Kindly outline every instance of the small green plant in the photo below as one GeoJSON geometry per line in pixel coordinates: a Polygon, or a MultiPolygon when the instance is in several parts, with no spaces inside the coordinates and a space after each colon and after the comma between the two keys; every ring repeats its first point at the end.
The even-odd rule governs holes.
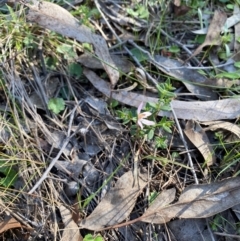
{"type": "Polygon", "coordinates": [[[153,191],[153,193],[152,191],[148,197],[148,200],[150,204],[153,203],[154,199],[155,200],[159,193],[155,191],[153,191]]]}
{"type": "Polygon", "coordinates": [[[59,53],[63,54],[64,58],[67,59],[76,59],[77,57],[77,55],[73,48],[73,46],[69,44],[62,44],[58,46],[56,50],[59,53]]]}
{"type": "Polygon", "coordinates": [[[174,45],[170,47],[169,50],[170,53],[175,53],[175,54],[180,52],[180,48],[178,46],[174,45]]]}
{"type": "Polygon", "coordinates": [[[155,144],[156,148],[166,149],[167,147],[167,138],[163,136],[163,137],[156,136],[155,139],[155,144]]]}
{"type": "Polygon", "coordinates": [[[53,113],[58,114],[62,111],[63,111],[65,107],[65,103],[63,99],[61,98],[53,98],[49,100],[48,105],[48,109],[52,111],[53,113]]]}
{"type": "Polygon", "coordinates": [[[80,23],[85,25],[93,29],[94,30],[91,25],[89,20],[90,18],[94,18],[97,19],[101,17],[101,15],[97,9],[96,7],[90,6],[90,4],[89,4],[85,3],[87,4],[81,5],[78,7],[73,11],[71,11],[71,14],[73,14],[73,16],[79,19],[80,19],[80,23]]]}
{"type": "Polygon", "coordinates": [[[83,241],[104,241],[103,237],[99,235],[95,236],[95,238],[92,234],[88,234],[84,237],[83,241]]]}
{"type": "Polygon", "coordinates": [[[148,19],[149,17],[149,12],[146,6],[142,5],[137,5],[135,8],[135,9],[128,8],[127,11],[128,14],[133,17],[137,17],[141,19],[148,19]]]}
{"type": "Polygon", "coordinates": [[[131,51],[132,54],[136,57],[139,62],[143,62],[147,60],[149,57],[148,58],[147,54],[144,53],[137,48],[132,48],[131,51]]]}
{"type": "Polygon", "coordinates": [[[141,102],[137,110],[138,111],[126,108],[116,111],[117,115],[123,122],[123,124],[130,124],[131,134],[137,138],[144,138],[145,135],[148,140],[154,140],[157,147],[163,148],[167,148],[167,142],[165,137],[155,136],[155,132],[156,128],[160,128],[169,133],[171,133],[171,129],[173,122],[165,117],[162,117],[160,121],[158,121],[158,114],[160,110],[170,110],[170,103],[172,99],[176,95],[172,92],[174,89],[169,79],[164,83],[160,84],[157,87],[159,94],[159,101],[156,103],[147,103],[144,108],[141,102]]]}

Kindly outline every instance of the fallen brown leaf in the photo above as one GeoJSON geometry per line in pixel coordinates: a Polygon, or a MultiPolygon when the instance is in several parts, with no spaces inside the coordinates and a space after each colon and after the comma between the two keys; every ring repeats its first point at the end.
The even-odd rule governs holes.
{"type": "Polygon", "coordinates": [[[176,203],[172,204],[165,202],[164,198],[171,196],[169,199],[170,203],[173,199],[175,190],[173,189],[163,191],[154,201],[153,203],[146,211],[138,220],[145,222],[158,224],[165,223],[169,221],[174,218],[205,218],[216,214],[226,210],[240,203],[240,189],[239,185],[240,177],[237,177],[214,183],[201,185],[193,185],[186,188],[181,195],[179,199],[176,203]]]}
{"type": "Polygon", "coordinates": [[[133,187],[134,179],[132,171],[129,171],[119,178],[114,188],[110,189],[110,191],[106,194],[102,200],[95,209],[86,219],[82,220],[80,224],[80,228],[84,228],[96,231],[101,229],[105,227],[120,223],[128,217],[135,205],[138,196],[142,190],[147,184],[147,175],[143,174],[139,174],[139,183],[135,183],[133,187]]]}
{"type": "Polygon", "coordinates": [[[210,144],[208,137],[203,129],[198,123],[193,121],[194,120],[189,120],[186,124],[186,126],[184,132],[188,138],[192,143],[201,153],[205,160],[205,163],[208,167],[209,166],[215,163],[216,158],[212,147],[210,144]]]}
{"type": "MultiPolygon", "coordinates": [[[[227,99],[212,101],[196,101],[188,102],[184,101],[172,100],[171,104],[178,118],[188,120],[194,119],[200,121],[209,121],[227,119],[233,119],[237,118],[240,114],[240,110],[239,99],[235,98],[231,99],[227,99]]],[[[153,103],[157,103],[158,99],[132,92],[120,91],[115,92],[111,92],[111,88],[109,84],[100,78],[92,71],[88,69],[84,69],[84,74],[93,85],[97,89],[108,97],[112,96],[111,97],[116,100],[122,103],[138,108],[138,107],[142,101],[145,105],[148,102],[153,103]]],[[[173,117],[172,113],[167,111],[161,111],[157,114],[160,116],[173,117]]]]}
{"type": "Polygon", "coordinates": [[[229,131],[235,135],[239,138],[240,138],[240,129],[238,125],[228,122],[222,121],[215,121],[213,122],[204,122],[201,124],[206,125],[210,126],[206,129],[209,129],[213,131],[220,129],[223,129],[229,131]]]}
{"type": "Polygon", "coordinates": [[[221,43],[221,39],[220,35],[222,28],[224,25],[227,19],[227,15],[223,12],[219,10],[214,11],[214,15],[208,30],[204,43],[199,46],[194,52],[191,56],[191,57],[186,60],[187,61],[191,58],[195,56],[200,53],[205,46],[220,45],[221,43]]]}
{"type": "Polygon", "coordinates": [[[62,236],[61,241],[82,241],[83,239],[81,235],[78,227],[76,223],[73,221],[71,212],[65,206],[61,205],[59,206],[59,210],[61,214],[62,220],[64,224],[65,228],[64,228],[62,236]]]}

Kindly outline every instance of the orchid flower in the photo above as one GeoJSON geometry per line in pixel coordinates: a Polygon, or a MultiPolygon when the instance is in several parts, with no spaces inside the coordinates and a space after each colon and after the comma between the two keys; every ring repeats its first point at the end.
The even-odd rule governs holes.
{"type": "Polygon", "coordinates": [[[143,125],[152,126],[150,125],[155,125],[155,123],[156,122],[152,121],[145,119],[153,114],[150,112],[145,112],[141,113],[141,111],[143,107],[143,103],[142,101],[137,110],[137,124],[141,127],[139,128],[143,129],[143,125]]]}

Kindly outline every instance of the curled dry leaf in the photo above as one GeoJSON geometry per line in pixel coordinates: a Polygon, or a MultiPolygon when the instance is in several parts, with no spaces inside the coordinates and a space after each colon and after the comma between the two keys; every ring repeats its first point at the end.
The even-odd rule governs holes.
{"type": "Polygon", "coordinates": [[[189,120],[186,125],[184,132],[188,138],[201,153],[204,158],[205,162],[206,165],[209,166],[215,163],[216,158],[212,147],[210,144],[208,137],[203,129],[198,123],[193,121],[194,120],[189,120]]]}
{"type": "Polygon", "coordinates": [[[115,86],[119,78],[119,73],[115,65],[110,56],[106,42],[101,36],[92,33],[90,29],[83,25],[80,25],[78,21],[66,10],[56,4],[49,2],[42,1],[34,4],[25,4],[30,8],[27,18],[29,21],[34,22],[38,24],[43,27],[59,33],[63,35],[68,37],[73,38],[81,42],[85,42],[93,44],[96,54],[102,62],[102,64],[110,79],[112,86],[115,86]]]}
{"type": "Polygon", "coordinates": [[[206,125],[210,126],[206,129],[209,129],[213,131],[220,129],[223,129],[229,131],[235,135],[239,138],[240,138],[240,129],[238,125],[230,123],[231,122],[220,121],[216,121],[212,122],[213,121],[209,122],[204,122],[201,124],[206,125]]]}
{"type": "Polygon", "coordinates": [[[155,199],[153,203],[139,219],[144,222],[159,224],[167,222],[174,218],[205,218],[216,214],[226,210],[240,203],[240,189],[239,185],[240,177],[228,179],[223,181],[210,184],[198,185],[194,185],[190,186],[185,189],[177,202],[173,204],[168,204],[164,202],[164,198],[170,196],[169,201],[173,200],[174,193],[174,189],[164,191],[155,199]]]}
{"type": "Polygon", "coordinates": [[[131,171],[129,171],[119,178],[114,188],[110,189],[110,191],[106,194],[102,200],[91,214],[85,219],[80,223],[80,228],[84,228],[96,231],[108,226],[114,225],[119,223],[126,219],[129,215],[134,207],[138,196],[147,183],[147,175],[143,174],[139,174],[139,179],[137,184],[137,181],[133,187],[134,179],[133,175],[131,171]]]}
{"type": "MultiPolygon", "coordinates": [[[[227,19],[223,27],[222,26],[222,31],[224,31],[226,29],[232,28],[234,25],[234,28],[240,21],[240,13],[238,9],[236,9],[236,7],[238,8],[238,5],[234,5],[234,14],[228,18],[227,19]]],[[[198,34],[207,34],[208,30],[207,26],[206,28],[205,28],[198,30],[192,31],[193,33],[198,34]]],[[[235,35],[235,36],[239,36],[238,31],[237,32],[235,27],[235,35]]],[[[237,38],[236,39],[237,41],[237,38]]]]}
{"type": "MultiPolygon", "coordinates": [[[[225,100],[207,101],[194,101],[190,102],[182,101],[172,100],[171,104],[178,118],[188,120],[194,119],[200,121],[209,121],[225,119],[233,119],[237,118],[240,114],[240,110],[239,99],[223,99],[225,100]]],[[[142,95],[132,92],[120,91],[111,93],[109,84],[97,76],[93,71],[84,68],[84,74],[93,85],[97,89],[108,97],[110,97],[120,102],[137,108],[142,101],[145,105],[148,102],[153,103],[157,103],[158,99],[142,95]]],[[[173,117],[172,113],[167,111],[160,111],[157,115],[162,116],[173,117]]]]}
{"type": "Polygon", "coordinates": [[[221,43],[221,38],[220,34],[225,23],[227,19],[227,15],[223,12],[219,10],[216,10],[208,30],[204,43],[199,46],[194,52],[189,59],[185,60],[187,61],[191,58],[195,56],[200,53],[205,46],[220,45],[221,43]]]}

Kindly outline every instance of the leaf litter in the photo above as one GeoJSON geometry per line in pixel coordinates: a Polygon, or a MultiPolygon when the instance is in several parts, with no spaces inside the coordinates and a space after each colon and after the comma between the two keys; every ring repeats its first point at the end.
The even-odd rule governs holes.
{"type": "MultiPolygon", "coordinates": [[[[188,176],[182,172],[184,164],[178,170],[174,170],[174,160],[161,167],[161,171],[156,174],[155,167],[159,168],[155,161],[152,174],[138,173],[137,183],[131,169],[133,164],[131,156],[127,155],[131,150],[133,156],[138,149],[139,165],[147,167],[142,158],[149,148],[151,153],[158,151],[145,146],[141,146],[140,140],[135,140],[141,148],[132,150],[128,144],[126,149],[121,150],[125,146],[119,143],[128,143],[126,139],[126,130],[112,117],[104,100],[92,97],[84,90],[79,92],[80,87],[69,84],[72,96],[60,116],[55,116],[48,112],[47,122],[44,115],[40,116],[35,107],[44,110],[44,105],[53,94],[43,96],[42,83],[38,82],[30,95],[19,75],[10,71],[4,74],[16,101],[21,100],[22,109],[26,119],[26,127],[33,119],[35,123],[26,132],[23,128],[21,135],[27,137],[32,130],[35,139],[34,148],[40,151],[44,150],[49,153],[28,157],[31,160],[38,158],[47,167],[54,166],[54,170],[39,171],[33,164],[22,165],[22,177],[30,181],[29,174],[35,176],[32,182],[36,183],[38,178],[42,178],[37,189],[32,190],[32,183],[24,181],[24,193],[38,193],[44,194],[53,207],[55,202],[64,203],[57,206],[61,216],[64,227],[63,232],[58,234],[64,240],[82,240],[81,229],[86,229],[95,231],[113,228],[120,228],[138,222],[154,224],[164,224],[174,219],[205,218],[224,211],[239,204],[238,177],[208,184],[194,185],[188,185],[181,190],[171,187],[178,182],[173,182],[175,175],[179,181],[188,176]],[[70,209],[74,206],[73,201],[79,193],[84,198],[94,196],[88,205],[78,224],[74,222],[70,209]],[[145,193],[149,192],[149,188],[158,190],[159,195],[151,202],[146,202],[136,213],[136,208],[145,193]],[[60,197],[54,193],[61,193],[61,198],[52,202],[53,196],[60,197]],[[31,97],[37,93],[40,98],[34,101],[31,97]],[[164,184],[164,190],[159,187],[159,178],[164,184]],[[114,172],[114,177],[111,182],[105,183],[114,172]],[[166,173],[174,172],[172,180],[166,173]],[[169,178],[170,185],[164,182],[169,178]],[[58,185],[50,185],[51,181],[58,185]],[[123,167],[121,160],[125,160],[123,167]],[[169,170],[169,163],[173,164],[169,170]],[[71,205],[67,207],[66,203],[71,205]]],[[[184,62],[156,54],[152,60],[146,59],[163,73],[180,81],[193,96],[190,100],[180,100],[178,95],[171,101],[172,111],[161,111],[158,115],[173,118],[172,112],[176,113],[177,118],[185,122],[185,134],[202,155],[208,168],[213,168],[217,161],[206,132],[223,129],[239,137],[239,130],[238,125],[222,120],[237,119],[240,112],[238,98],[220,99],[216,87],[228,88],[238,84],[238,82],[231,83],[227,80],[211,79],[199,74],[197,69],[192,69],[188,66],[183,66],[184,62]],[[204,129],[201,125],[209,125],[204,129]]],[[[135,67],[133,63],[121,57],[114,57],[110,53],[105,40],[99,35],[94,34],[86,27],[80,24],[69,12],[55,4],[44,1],[40,4],[27,4],[30,10],[27,16],[28,20],[37,23],[43,27],[83,42],[91,43],[94,47],[95,53],[101,62],[92,59],[83,55],[79,62],[92,69],[104,69],[108,75],[111,85],[90,70],[85,68],[84,74],[97,90],[108,97],[130,106],[137,107],[148,102],[157,103],[157,97],[152,97],[136,92],[114,89],[119,80],[119,70],[124,73],[128,73],[135,67]]],[[[200,53],[205,46],[220,45],[220,34],[226,19],[226,14],[217,9],[212,20],[204,43],[198,47],[191,57],[200,53]]],[[[147,21],[123,16],[119,8],[107,12],[110,18],[123,26],[127,25],[136,27],[135,32],[142,31],[147,21]]],[[[24,194],[23,198],[36,202],[46,211],[50,213],[49,204],[39,198],[24,194]]],[[[175,15],[185,15],[189,9],[181,5],[181,1],[175,1],[176,6],[175,15]]],[[[25,214],[32,226],[39,227],[30,211],[28,209],[25,214]]],[[[149,75],[138,62],[137,67],[145,80],[149,80],[149,75]]],[[[25,140],[22,145],[31,147],[30,138],[25,140]]],[[[140,240],[140,234],[133,232],[131,237],[140,240]]],[[[4,146],[13,141],[8,136],[5,141],[4,146]]],[[[102,2],[102,8],[106,13],[108,8],[102,2]]],[[[147,33],[144,43],[149,43],[147,33]]],[[[50,221],[42,215],[46,224],[50,221]]],[[[96,94],[95,89],[90,89],[91,93],[96,94]]],[[[55,93],[57,85],[52,85],[55,93]]],[[[57,78],[54,82],[61,82],[57,78]]],[[[187,180],[191,184],[193,179],[187,180]]],[[[82,202],[78,200],[81,207],[82,202]]]]}
{"type": "MultiPolygon", "coordinates": [[[[240,112],[239,100],[234,98],[230,99],[228,99],[202,102],[198,101],[190,101],[192,102],[184,101],[172,100],[172,105],[176,114],[178,118],[183,119],[190,120],[192,119],[200,121],[209,121],[225,119],[234,119],[239,116],[240,112]]],[[[100,78],[91,70],[85,69],[84,72],[85,75],[88,79],[94,86],[108,97],[112,96],[112,97],[120,102],[137,108],[140,104],[142,102],[146,104],[148,102],[153,103],[157,103],[158,99],[133,92],[121,91],[113,92],[111,93],[109,84],[100,78]]],[[[161,111],[157,114],[160,116],[165,116],[172,117],[171,112],[161,111]]]]}
{"type": "Polygon", "coordinates": [[[30,21],[35,22],[41,26],[51,30],[59,33],[65,36],[74,38],[81,42],[85,42],[93,44],[97,55],[102,61],[102,65],[108,74],[110,79],[113,86],[115,86],[117,82],[119,77],[119,73],[116,69],[116,67],[109,54],[108,48],[104,39],[100,36],[92,33],[90,29],[85,26],[80,25],[80,24],[68,11],[54,3],[42,1],[40,6],[38,2],[35,4],[26,4],[30,9],[27,18],[30,21]]]}

